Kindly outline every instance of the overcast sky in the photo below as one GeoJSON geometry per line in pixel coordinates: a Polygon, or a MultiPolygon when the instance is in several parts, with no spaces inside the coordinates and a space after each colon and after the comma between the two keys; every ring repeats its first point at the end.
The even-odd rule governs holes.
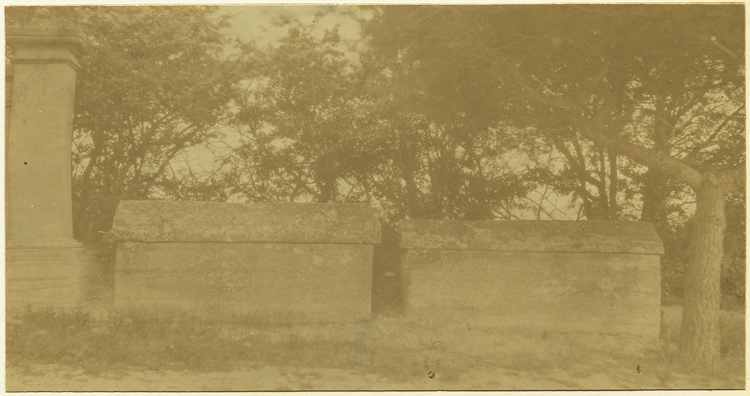
{"type": "Polygon", "coordinates": [[[331,30],[338,26],[340,35],[349,39],[358,39],[360,32],[359,23],[346,13],[351,10],[351,6],[324,5],[290,6],[275,5],[271,6],[265,5],[263,6],[222,6],[220,11],[232,15],[231,26],[225,30],[228,36],[238,38],[244,41],[257,41],[261,46],[271,44],[277,39],[283,36],[285,31],[290,27],[299,23],[313,27],[315,34],[321,37],[326,30],[331,30]],[[285,24],[279,27],[279,23],[285,24]]]}

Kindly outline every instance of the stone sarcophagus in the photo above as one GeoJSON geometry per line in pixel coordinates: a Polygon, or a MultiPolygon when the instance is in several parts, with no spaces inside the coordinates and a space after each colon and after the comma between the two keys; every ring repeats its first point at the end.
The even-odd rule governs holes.
{"type": "Polygon", "coordinates": [[[185,313],[208,319],[243,323],[294,324],[348,323],[368,320],[370,316],[373,248],[380,240],[380,221],[374,209],[364,204],[250,204],[154,201],[122,201],[118,207],[111,234],[117,242],[115,293],[115,307],[122,310],[185,313]]]}
{"type": "Polygon", "coordinates": [[[663,252],[662,243],[651,224],[638,222],[570,221],[471,221],[405,220],[398,225],[400,247],[404,250],[401,265],[405,311],[408,317],[433,329],[459,328],[483,331],[495,338],[502,333],[520,335],[575,334],[579,335],[629,337],[650,344],[658,339],[660,328],[660,256],[663,252]]]}

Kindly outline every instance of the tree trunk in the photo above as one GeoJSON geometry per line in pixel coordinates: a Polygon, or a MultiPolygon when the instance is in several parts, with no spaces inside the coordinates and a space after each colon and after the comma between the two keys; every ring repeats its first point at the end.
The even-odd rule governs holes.
{"type": "Polygon", "coordinates": [[[684,295],[680,345],[680,360],[685,367],[697,372],[717,372],[720,356],[720,335],[719,324],[721,264],[723,255],[723,242],[726,223],[724,208],[724,190],[714,175],[707,175],[697,192],[697,206],[692,234],[684,295]]]}
{"type": "Polygon", "coordinates": [[[320,188],[320,193],[318,198],[318,202],[323,203],[333,202],[336,192],[336,177],[329,176],[325,176],[319,186],[320,188]]]}
{"type": "Polygon", "coordinates": [[[665,229],[663,222],[666,221],[665,202],[668,194],[666,185],[668,179],[659,171],[654,169],[650,169],[645,173],[643,195],[643,202],[641,220],[652,223],[656,226],[658,231],[665,229]]]}
{"type": "Polygon", "coordinates": [[[609,200],[607,186],[607,170],[604,149],[600,148],[598,151],[599,171],[599,178],[597,188],[599,190],[598,199],[598,217],[605,220],[610,220],[609,200]]]}
{"type": "Polygon", "coordinates": [[[608,150],[609,160],[609,168],[610,166],[609,174],[610,178],[609,191],[609,218],[612,220],[618,220],[618,206],[617,202],[618,180],[617,155],[613,150],[608,150]]]}
{"type": "Polygon", "coordinates": [[[414,176],[416,167],[409,165],[403,165],[402,170],[403,178],[405,182],[406,196],[406,200],[405,204],[408,214],[411,219],[418,219],[424,216],[419,200],[419,192],[416,181],[414,176]]]}
{"type": "Polygon", "coordinates": [[[586,188],[587,186],[585,181],[579,179],[579,185],[576,189],[582,201],[582,206],[584,214],[587,220],[597,220],[597,214],[594,210],[594,206],[591,201],[589,194],[586,188]]]}

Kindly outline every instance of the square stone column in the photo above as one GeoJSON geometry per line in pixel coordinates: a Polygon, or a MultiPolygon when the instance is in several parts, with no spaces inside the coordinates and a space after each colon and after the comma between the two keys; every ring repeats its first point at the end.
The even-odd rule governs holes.
{"type": "Polygon", "coordinates": [[[71,175],[72,127],[77,72],[80,67],[77,58],[84,47],[84,42],[77,31],[70,29],[52,28],[7,27],[6,42],[11,50],[13,85],[11,92],[10,114],[6,122],[7,143],[6,152],[6,302],[9,308],[28,305],[74,306],[80,303],[83,291],[82,282],[87,260],[80,243],[73,239],[71,175]]]}

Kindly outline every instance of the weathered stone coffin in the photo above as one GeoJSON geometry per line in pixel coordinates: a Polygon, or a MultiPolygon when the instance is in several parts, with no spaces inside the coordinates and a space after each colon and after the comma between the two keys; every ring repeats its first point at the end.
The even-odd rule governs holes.
{"type": "Polygon", "coordinates": [[[374,209],[364,204],[249,204],[153,201],[122,201],[118,207],[111,234],[118,243],[116,257],[115,308],[137,311],[183,312],[210,319],[247,323],[291,324],[348,323],[370,319],[373,248],[380,240],[380,221],[374,209]]]}
{"type": "Polygon", "coordinates": [[[405,312],[411,318],[443,328],[456,325],[469,329],[489,329],[508,330],[509,334],[547,334],[552,333],[631,336],[650,342],[658,339],[660,327],[660,256],[663,252],[663,245],[651,224],[639,222],[493,221],[480,222],[458,221],[423,221],[405,220],[398,225],[400,247],[404,250],[401,264],[405,312]]]}

